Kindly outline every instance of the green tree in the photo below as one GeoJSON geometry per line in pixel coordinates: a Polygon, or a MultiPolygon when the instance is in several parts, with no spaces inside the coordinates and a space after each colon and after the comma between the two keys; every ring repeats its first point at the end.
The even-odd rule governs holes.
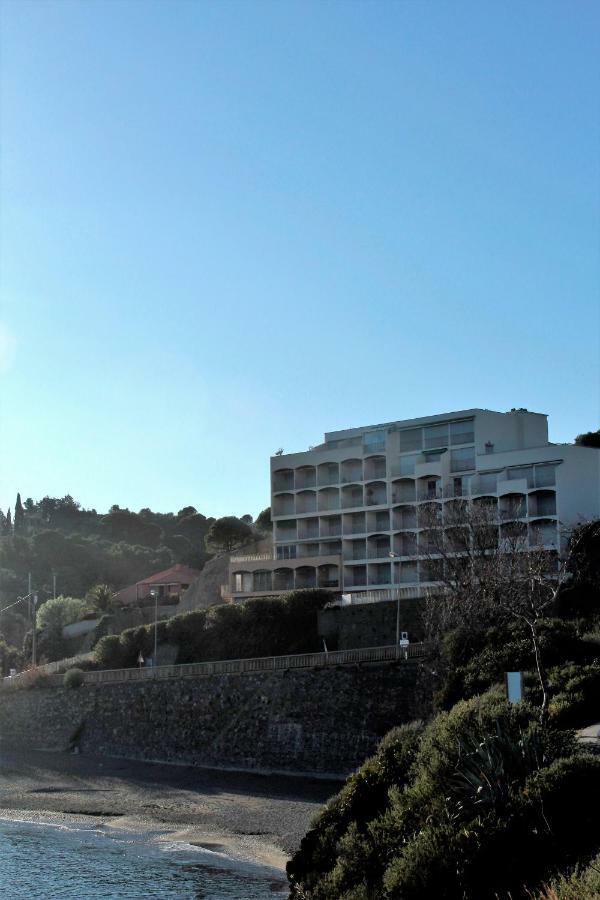
{"type": "Polygon", "coordinates": [[[582,446],[600,448],[600,429],[594,431],[590,431],[577,435],[575,439],[575,444],[582,446]]]}
{"type": "Polygon", "coordinates": [[[12,524],[12,519],[11,510],[9,507],[7,513],[5,520],[5,529],[4,534],[8,535],[12,534],[13,529],[12,524]]]}
{"type": "Polygon", "coordinates": [[[20,533],[23,531],[25,522],[25,516],[23,506],[21,500],[20,493],[17,494],[14,511],[14,526],[13,524],[14,533],[20,533]]]}
{"type": "Polygon", "coordinates": [[[216,520],[212,524],[209,529],[205,539],[207,549],[218,552],[230,552],[241,547],[251,539],[253,534],[252,530],[249,525],[234,516],[228,516],[216,520]]]}
{"type": "Polygon", "coordinates": [[[271,508],[267,507],[259,513],[254,523],[257,530],[266,533],[271,533],[272,529],[271,508]]]}
{"type": "Polygon", "coordinates": [[[113,589],[107,584],[101,583],[96,585],[87,592],[86,599],[100,612],[105,613],[110,611],[112,607],[113,589]]]}

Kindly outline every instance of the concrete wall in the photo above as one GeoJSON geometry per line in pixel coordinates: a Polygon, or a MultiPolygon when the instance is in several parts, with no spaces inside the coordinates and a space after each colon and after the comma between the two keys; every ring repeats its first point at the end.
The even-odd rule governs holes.
{"type": "Polygon", "coordinates": [[[401,663],[339,668],[332,670],[305,670],[255,675],[219,676],[100,686],[87,685],[71,691],[62,688],[3,691],[0,695],[0,738],[5,744],[52,749],[65,749],[76,730],[84,723],[80,750],[94,754],[214,767],[345,775],[363,762],[389,728],[419,716],[415,696],[416,665],[401,663]]]}

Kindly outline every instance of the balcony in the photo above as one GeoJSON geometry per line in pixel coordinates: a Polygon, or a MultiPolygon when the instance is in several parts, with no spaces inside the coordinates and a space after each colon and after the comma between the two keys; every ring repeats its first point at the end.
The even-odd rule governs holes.
{"type": "Polygon", "coordinates": [[[296,514],[303,514],[315,512],[317,507],[317,496],[315,491],[301,491],[296,494],[296,514]]]}
{"type": "Polygon", "coordinates": [[[412,506],[405,506],[403,507],[397,507],[392,511],[393,521],[393,526],[394,530],[413,529],[417,527],[417,522],[416,507],[412,506]]]}
{"type": "Polygon", "coordinates": [[[399,479],[392,482],[392,502],[395,503],[415,502],[416,498],[416,486],[414,480],[410,479],[399,479]]]}
{"type": "Polygon", "coordinates": [[[548,521],[537,521],[531,523],[529,531],[529,543],[530,547],[535,548],[539,547],[555,549],[559,547],[557,523],[552,520],[548,521]]]}
{"type": "Polygon", "coordinates": [[[369,457],[364,460],[364,480],[371,480],[382,478],[385,479],[387,471],[386,462],[386,458],[382,456],[377,456],[373,457],[369,457]]]}
{"type": "Polygon", "coordinates": [[[367,555],[369,559],[378,559],[389,558],[390,554],[390,542],[389,538],[385,537],[384,538],[368,539],[367,544],[367,555]]]}
{"type": "Polygon", "coordinates": [[[346,590],[354,587],[365,587],[367,584],[367,569],[365,565],[355,566],[345,568],[344,575],[344,587],[346,590]]]}
{"type": "Polygon", "coordinates": [[[295,498],[294,494],[282,493],[273,497],[273,516],[275,517],[285,515],[293,515],[295,511],[295,498]]]}
{"type": "Polygon", "coordinates": [[[303,519],[298,521],[298,539],[304,540],[319,537],[319,523],[318,519],[315,518],[311,519],[303,519]]]}
{"type": "Polygon", "coordinates": [[[527,507],[526,496],[516,494],[508,494],[504,495],[500,498],[498,510],[500,519],[505,520],[511,520],[527,517],[527,507]]]}
{"type": "Polygon", "coordinates": [[[316,470],[314,466],[304,466],[296,469],[295,472],[295,486],[297,490],[316,487],[316,470]]]}
{"type": "Polygon", "coordinates": [[[273,472],[272,479],[272,483],[273,491],[276,492],[294,490],[294,473],[292,469],[281,469],[273,472]]]}
{"type": "Polygon", "coordinates": [[[317,479],[319,487],[325,487],[331,485],[335,485],[339,484],[340,473],[339,472],[339,465],[336,463],[322,463],[317,468],[317,479]]]}
{"type": "Polygon", "coordinates": [[[294,585],[296,589],[308,589],[316,587],[317,581],[317,574],[315,568],[310,566],[297,567],[295,571],[295,583],[294,585]]]}
{"type": "Polygon", "coordinates": [[[556,495],[554,491],[542,490],[535,490],[529,494],[528,501],[528,509],[530,517],[547,517],[556,515],[556,495]]]}
{"type": "Polygon", "coordinates": [[[340,475],[342,483],[363,482],[363,463],[361,459],[350,459],[342,462],[341,465],[341,473],[340,475]]]}
{"type": "Polygon", "coordinates": [[[397,582],[401,584],[414,584],[418,583],[418,568],[416,563],[401,562],[397,568],[397,582]]]}
{"type": "Polygon", "coordinates": [[[365,490],[365,505],[368,506],[385,505],[387,502],[387,490],[385,482],[372,482],[367,484],[365,490]]]}
{"type": "Polygon", "coordinates": [[[409,534],[395,535],[394,538],[394,552],[396,556],[404,557],[417,556],[417,536],[413,533],[407,533],[409,534]]]}
{"type": "Polygon", "coordinates": [[[337,565],[331,564],[325,564],[323,565],[319,565],[317,571],[317,584],[319,588],[339,588],[339,569],[337,565]]]}
{"type": "Polygon", "coordinates": [[[343,487],[341,491],[341,503],[343,508],[356,508],[364,506],[363,490],[363,486],[352,485],[354,486],[343,487]]]}
{"type": "Polygon", "coordinates": [[[342,533],[342,524],[340,516],[334,516],[336,517],[321,518],[320,523],[320,537],[340,537],[342,533]]]}
{"type": "Polygon", "coordinates": [[[368,586],[375,586],[383,585],[387,586],[391,584],[391,567],[390,563],[370,563],[368,566],[368,586]]]}
{"type": "Polygon", "coordinates": [[[349,541],[345,542],[345,548],[344,546],[343,556],[345,560],[363,560],[367,558],[366,541],[364,540],[349,541]]]}
{"type": "Polygon", "coordinates": [[[426,480],[417,482],[417,496],[420,501],[426,500],[443,499],[443,492],[441,479],[428,479],[426,480]]]}
{"type": "Polygon", "coordinates": [[[344,515],[344,534],[362,534],[366,532],[366,519],[364,513],[358,513],[354,514],[350,514],[344,515]]]}
{"type": "Polygon", "coordinates": [[[340,494],[338,488],[325,488],[318,491],[318,507],[319,511],[323,511],[336,510],[340,509],[340,494]]]}

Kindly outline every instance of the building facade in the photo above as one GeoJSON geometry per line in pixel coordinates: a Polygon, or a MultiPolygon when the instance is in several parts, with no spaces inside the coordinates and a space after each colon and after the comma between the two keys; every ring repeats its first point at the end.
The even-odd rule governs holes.
{"type": "Polygon", "coordinates": [[[390,595],[390,590],[402,588],[416,596],[424,587],[435,582],[430,551],[422,544],[433,513],[441,525],[457,497],[498,509],[498,539],[506,528],[519,529],[530,547],[558,548],[565,528],[600,517],[600,449],[548,443],[547,416],[520,409],[504,413],[481,409],[470,410],[327,433],[322,444],[302,452],[271,457],[271,505],[273,525],[273,552],[255,557],[236,556],[231,560],[228,591],[233,600],[315,587],[357,595],[369,592],[373,599],[390,595]]]}

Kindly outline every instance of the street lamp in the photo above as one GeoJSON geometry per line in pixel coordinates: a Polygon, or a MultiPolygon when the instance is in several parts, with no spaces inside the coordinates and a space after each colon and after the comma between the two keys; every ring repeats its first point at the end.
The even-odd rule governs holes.
{"type": "MultiPolygon", "coordinates": [[[[397,602],[396,617],[396,654],[398,651],[399,644],[400,638],[400,592],[398,588],[397,602]]],[[[388,555],[392,560],[396,558],[397,554],[393,551],[389,551],[388,555]]],[[[393,571],[392,573],[392,585],[393,583],[393,571]]]]}
{"type": "Polygon", "coordinates": [[[153,667],[156,667],[157,663],[157,632],[158,610],[158,591],[155,589],[150,589],[150,596],[154,598],[155,604],[155,612],[154,635],[154,646],[153,663],[153,667]]]}

